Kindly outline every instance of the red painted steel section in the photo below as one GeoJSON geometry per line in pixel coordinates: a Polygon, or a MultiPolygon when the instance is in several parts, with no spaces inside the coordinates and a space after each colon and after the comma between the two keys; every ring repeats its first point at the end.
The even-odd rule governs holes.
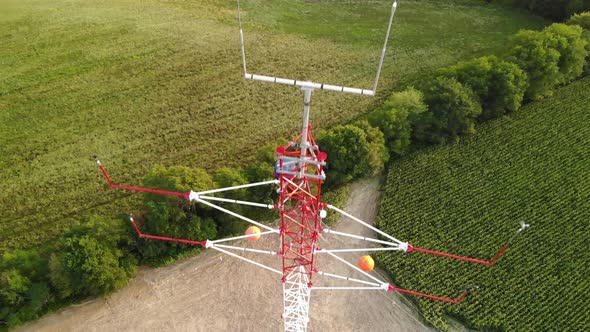
{"type": "Polygon", "coordinates": [[[283,273],[282,281],[285,282],[290,273],[305,273],[309,282],[310,287],[312,284],[312,274],[316,272],[315,263],[315,252],[318,235],[321,230],[319,213],[321,206],[320,200],[322,180],[301,176],[295,176],[280,173],[282,171],[298,172],[302,171],[308,175],[319,176],[323,175],[323,166],[311,163],[309,161],[318,162],[318,155],[325,159],[327,155],[319,150],[311,133],[311,125],[307,130],[308,147],[303,152],[298,142],[300,135],[288,144],[277,148],[278,157],[304,158],[309,159],[308,162],[297,162],[295,169],[290,165],[286,165],[283,159],[279,159],[279,179],[280,184],[278,208],[280,212],[281,220],[280,232],[283,273]],[[299,272],[302,266],[304,272],[299,272]]]}
{"type": "Polygon", "coordinates": [[[199,245],[203,247],[207,246],[206,245],[206,241],[199,241],[183,239],[160,236],[151,235],[142,233],[139,228],[136,224],[135,221],[132,221],[132,225],[133,225],[140,238],[146,238],[165,241],[182,243],[194,245],[199,245]]]}
{"type": "Polygon", "coordinates": [[[408,245],[408,252],[415,251],[433,255],[441,256],[463,261],[490,266],[495,263],[495,262],[507,249],[509,245],[504,245],[496,254],[492,259],[488,261],[479,259],[472,258],[464,256],[456,255],[432,250],[408,245]]]}
{"type": "Polygon", "coordinates": [[[409,290],[400,288],[390,285],[388,289],[389,293],[394,291],[415,296],[423,297],[435,300],[454,304],[458,304],[462,302],[466,297],[467,296],[469,291],[464,291],[464,292],[460,297],[456,299],[452,299],[423,293],[409,290]]]}
{"type": "Polygon", "coordinates": [[[180,197],[188,200],[189,198],[190,192],[178,192],[163,190],[149,188],[130,186],[117,184],[112,182],[105,169],[102,165],[99,165],[101,171],[104,176],[111,187],[114,188],[132,191],[152,193],[157,194],[180,197]]]}

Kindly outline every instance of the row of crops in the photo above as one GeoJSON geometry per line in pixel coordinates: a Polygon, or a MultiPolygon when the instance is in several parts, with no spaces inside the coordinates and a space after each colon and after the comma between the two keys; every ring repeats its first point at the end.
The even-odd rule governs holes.
{"type": "Polygon", "coordinates": [[[416,246],[480,258],[488,260],[518,230],[521,219],[531,224],[531,229],[517,237],[503,257],[492,268],[418,253],[402,254],[381,254],[378,259],[400,287],[456,298],[461,287],[474,284],[481,286],[460,304],[453,305],[420,298],[414,299],[427,320],[442,330],[449,329],[447,317],[458,319],[475,329],[518,331],[590,331],[590,241],[590,135],[590,78],[586,78],[558,90],[552,98],[526,105],[515,114],[482,125],[477,136],[465,138],[455,144],[422,150],[390,165],[378,219],[379,226],[387,232],[416,246]]]}

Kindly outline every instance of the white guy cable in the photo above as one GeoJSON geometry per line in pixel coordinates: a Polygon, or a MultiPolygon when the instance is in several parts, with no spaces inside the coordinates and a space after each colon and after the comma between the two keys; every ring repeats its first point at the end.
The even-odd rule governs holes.
{"type": "Polygon", "coordinates": [[[221,207],[206,201],[200,199],[196,199],[196,201],[221,211],[248,222],[253,224],[259,227],[278,233],[279,231],[270,227],[255,221],[251,219],[238,214],[234,212],[221,207]]]}
{"type": "Polygon", "coordinates": [[[365,222],[349,214],[344,211],[337,208],[331,205],[327,205],[327,207],[338,212],[347,217],[365,226],[382,235],[399,244],[403,244],[403,242],[380,230],[373,226],[372,226],[365,222]]]}

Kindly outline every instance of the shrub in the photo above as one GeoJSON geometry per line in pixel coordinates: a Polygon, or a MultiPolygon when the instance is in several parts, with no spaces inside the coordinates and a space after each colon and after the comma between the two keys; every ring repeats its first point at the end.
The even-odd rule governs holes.
{"type": "Polygon", "coordinates": [[[427,108],[423,101],[423,96],[421,92],[412,88],[410,88],[404,91],[393,93],[385,102],[381,108],[371,113],[368,118],[371,125],[379,128],[383,134],[388,151],[393,154],[403,155],[410,143],[411,131],[411,122],[418,117],[421,113],[425,112],[427,108]]]}
{"type": "Polygon", "coordinates": [[[462,85],[455,78],[437,77],[427,86],[424,92],[425,101],[428,106],[429,111],[422,113],[414,128],[414,135],[418,140],[431,143],[441,143],[446,141],[455,139],[458,135],[475,133],[475,120],[481,113],[481,107],[477,101],[477,98],[471,89],[462,85]]]}
{"type": "MultiPolygon", "coordinates": [[[[160,165],[155,165],[146,176],[143,181],[143,185],[146,187],[172,191],[185,192],[192,190],[195,191],[201,191],[212,188],[216,185],[213,180],[205,170],[197,168],[193,168],[182,166],[171,166],[167,168],[160,165]]],[[[146,201],[157,200],[161,200],[167,196],[152,194],[146,194],[145,197],[146,201]]]]}
{"type": "Polygon", "coordinates": [[[498,117],[508,112],[516,111],[521,106],[527,86],[527,75],[518,66],[512,63],[501,60],[494,56],[486,56],[471,61],[458,64],[449,68],[440,70],[440,72],[443,76],[456,78],[461,84],[470,87],[478,97],[482,108],[482,113],[479,120],[485,120],[498,117]]]}
{"type": "Polygon", "coordinates": [[[385,141],[383,133],[376,127],[371,126],[368,121],[364,120],[356,122],[354,125],[363,130],[366,135],[367,142],[369,147],[367,158],[367,163],[368,161],[370,175],[375,175],[381,172],[389,159],[389,153],[385,145],[385,141]]]}
{"type": "Polygon", "coordinates": [[[367,135],[364,130],[351,124],[337,126],[329,130],[320,132],[317,142],[321,150],[326,152],[328,156],[328,162],[326,170],[327,176],[326,185],[331,186],[337,186],[363,176],[373,173],[370,166],[369,157],[371,146],[367,139],[367,135]]]}
{"type": "Polygon", "coordinates": [[[582,37],[587,41],[586,47],[587,55],[585,60],[584,71],[585,74],[588,75],[590,74],[590,12],[586,12],[574,15],[568,20],[567,24],[572,25],[576,25],[581,26],[584,30],[582,37]]]}
{"type": "Polygon", "coordinates": [[[513,45],[508,59],[517,65],[528,74],[528,88],[525,94],[525,98],[530,99],[537,99],[542,97],[549,93],[554,86],[558,83],[560,78],[559,71],[559,65],[560,53],[555,49],[550,46],[550,42],[546,33],[536,31],[524,30],[516,34],[513,40],[513,45]]]}
{"type": "Polygon", "coordinates": [[[101,295],[123,286],[135,272],[135,260],[120,248],[128,244],[129,239],[121,220],[114,220],[103,217],[93,217],[86,225],[74,227],[62,236],[57,246],[57,250],[51,257],[49,263],[49,279],[61,298],[76,296],[101,295]]]}
{"type": "Polygon", "coordinates": [[[558,65],[560,74],[558,78],[558,83],[567,83],[582,75],[586,57],[588,53],[586,49],[587,42],[582,36],[583,29],[580,26],[560,24],[554,24],[544,29],[543,33],[547,34],[550,46],[559,52],[560,56],[558,65]]]}
{"type": "Polygon", "coordinates": [[[577,25],[581,27],[585,30],[590,30],[590,12],[584,12],[582,13],[576,14],[571,17],[570,18],[566,23],[569,25],[577,25]]]}
{"type": "Polygon", "coordinates": [[[47,269],[47,260],[43,259],[37,249],[29,250],[17,250],[4,253],[0,259],[0,321],[4,322],[9,328],[17,325],[24,321],[37,318],[46,308],[47,303],[50,299],[50,294],[46,279],[47,269]]]}

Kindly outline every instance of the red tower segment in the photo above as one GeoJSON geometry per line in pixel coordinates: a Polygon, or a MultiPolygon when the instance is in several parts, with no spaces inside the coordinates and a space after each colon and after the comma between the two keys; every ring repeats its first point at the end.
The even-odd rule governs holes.
{"type": "Polygon", "coordinates": [[[308,281],[308,287],[311,287],[312,274],[316,272],[315,263],[315,252],[317,239],[321,231],[320,212],[321,206],[320,199],[322,182],[325,177],[322,169],[325,164],[326,154],[320,151],[311,133],[311,126],[308,125],[306,131],[288,144],[277,148],[278,157],[276,171],[280,183],[278,208],[280,212],[281,222],[280,232],[283,273],[282,282],[294,274],[305,274],[304,279],[308,281]]]}

